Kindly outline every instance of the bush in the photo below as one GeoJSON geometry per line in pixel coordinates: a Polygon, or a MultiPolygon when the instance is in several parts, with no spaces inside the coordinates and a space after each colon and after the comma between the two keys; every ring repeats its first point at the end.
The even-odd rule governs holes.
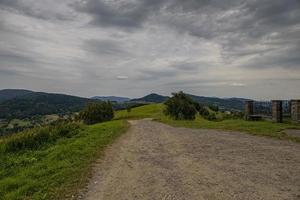
{"type": "Polygon", "coordinates": [[[216,105],[209,105],[208,107],[213,111],[218,112],[219,111],[219,107],[216,105]]]}
{"type": "Polygon", "coordinates": [[[210,121],[214,121],[217,120],[216,114],[214,113],[208,113],[210,114],[204,117],[204,118],[210,121]]]}
{"type": "Polygon", "coordinates": [[[114,115],[112,104],[109,102],[101,102],[99,103],[89,103],[79,114],[79,119],[83,120],[84,123],[89,124],[93,124],[106,121],[113,119],[114,115]]]}
{"type": "Polygon", "coordinates": [[[172,93],[173,97],[169,98],[165,103],[166,107],[164,111],[165,114],[168,115],[177,120],[194,120],[197,112],[195,105],[196,105],[194,101],[188,96],[186,95],[182,92],[177,92],[179,93],[172,93]]]}
{"type": "Polygon", "coordinates": [[[201,116],[204,117],[208,116],[210,113],[208,109],[205,107],[203,106],[202,105],[198,111],[201,116]]]}
{"type": "Polygon", "coordinates": [[[14,152],[26,149],[36,149],[42,145],[44,144],[53,142],[62,137],[70,137],[77,134],[79,131],[79,124],[70,123],[68,124],[61,124],[53,126],[51,126],[36,128],[19,133],[16,134],[6,138],[4,141],[4,147],[6,152],[14,152]]]}
{"type": "MultiPolygon", "coordinates": [[[[210,121],[214,121],[218,119],[217,118],[216,113],[212,112],[210,112],[208,108],[204,106],[199,104],[197,111],[198,111],[201,116],[205,119],[210,121]]],[[[210,106],[208,107],[214,111],[218,109],[218,107],[216,106],[210,106]]]]}

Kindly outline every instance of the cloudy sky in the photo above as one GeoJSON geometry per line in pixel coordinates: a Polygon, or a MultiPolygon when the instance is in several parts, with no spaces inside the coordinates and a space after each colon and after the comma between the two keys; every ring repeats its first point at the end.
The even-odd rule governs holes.
{"type": "Polygon", "coordinates": [[[180,90],[197,95],[227,97],[235,96],[259,99],[292,98],[300,98],[300,0],[133,0],[0,0],[0,88],[20,88],[85,96],[104,95],[114,95],[136,97],[153,92],[165,94],[180,90]]]}

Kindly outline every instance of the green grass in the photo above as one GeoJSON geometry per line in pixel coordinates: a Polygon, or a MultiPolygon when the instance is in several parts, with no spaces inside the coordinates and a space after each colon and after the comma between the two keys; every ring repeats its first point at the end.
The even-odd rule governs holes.
{"type": "Polygon", "coordinates": [[[239,131],[261,136],[267,136],[282,139],[287,139],[295,141],[300,143],[300,137],[295,137],[289,136],[282,131],[288,129],[300,129],[300,125],[289,123],[291,122],[281,123],[274,123],[270,121],[246,121],[242,119],[231,119],[220,121],[209,121],[205,119],[198,115],[195,120],[191,121],[187,120],[174,120],[168,117],[163,114],[164,104],[152,104],[148,105],[132,109],[130,113],[125,110],[119,111],[116,115],[116,119],[131,119],[152,118],[155,120],[174,126],[181,127],[193,128],[214,129],[228,130],[235,131],[239,131]]]}
{"type": "Polygon", "coordinates": [[[56,141],[55,144],[47,144],[36,150],[25,150],[13,153],[5,153],[0,142],[0,161],[0,199],[8,199],[12,200],[19,199],[55,199],[70,198],[77,192],[79,188],[83,188],[86,183],[91,172],[92,163],[100,156],[104,148],[120,135],[127,130],[128,124],[123,120],[116,120],[90,126],[86,126],[77,134],[70,138],[62,138],[56,141]]]}
{"type": "Polygon", "coordinates": [[[149,105],[142,106],[135,108],[131,109],[131,112],[127,112],[127,110],[125,110],[117,111],[115,115],[115,119],[136,119],[149,118],[158,119],[162,117],[163,113],[162,114],[163,106],[162,104],[151,104],[149,105]]]}
{"type": "Polygon", "coordinates": [[[79,189],[83,188],[91,174],[92,164],[102,155],[104,148],[115,140],[119,136],[127,130],[128,126],[127,122],[122,119],[132,119],[151,118],[173,126],[195,128],[218,129],[240,131],[262,136],[268,136],[281,139],[289,139],[300,142],[299,138],[294,138],[286,135],[283,130],[289,128],[295,128],[300,129],[299,125],[288,123],[274,123],[267,121],[261,121],[255,122],[238,119],[234,120],[233,119],[216,122],[209,121],[204,119],[199,116],[193,121],[177,121],[165,116],[163,112],[164,105],[160,104],[152,104],[145,106],[134,108],[129,113],[125,110],[116,112],[115,120],[90,126],[85,126],[76,134],[69,138],[67,137],[60,138],[51,143],[43,144],[36,149],[32,150],[29,149],[10,152],[5,151],[5,140],[0,141],[0,199],[8,199],[12,200],[25,199],[63,199],[67,198],[71,199],[74,194],[76,198],[76,195],[79,189]]]}
{"type": "Polygon", "coordinates": [[[53,122],[61,118],[56,114],[51,114],[53,115],[45,115],[42,119],[44,123],[48,123],[53,122]]]}
{"type": "Polygon", "coordinates": [[[26,127],[31,125],[31,122],[28,120],[27,120],[14,119],[10,121],[8,125],[9,128],[13,128],[15,126],[22,127],[26,127]]]}

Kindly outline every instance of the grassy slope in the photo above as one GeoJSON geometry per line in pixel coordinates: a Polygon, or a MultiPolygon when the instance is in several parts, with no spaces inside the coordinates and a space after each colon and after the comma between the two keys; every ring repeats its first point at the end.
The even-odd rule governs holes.
{"type": "Polygon", "coordinates": [[[82,188],[88,179],[92,164],[100,155],[104,147],[110,143],[127,129],[128,125],[124,120],[114,120],[116,121],[107,122],[91,126],[87,126],[77,135],[71,138],[60,139],[53,145],[49,145],[34,151],[25,151],[18,153],[6,154],[0,151],[0,199],[61,199],[67,196],[71,197],[80,188],[82,188]]]}
{"type": "Polygon", "coordinates": [[[240,131],[249,133],[255,135],[267,136],[284,139],[289,139],[300,142],[300,138],[291,137],[282,132],[285,129],[291,128],[300,129],[300,125],[295,125],[288,123],[275,123],[268,121],[247,121],[240,119],[234,119],[226,120],[218,122],[210,121],[206,120],[199,116],[193,121],[186,121],[174,120],[170,118],[165,116],[162,111],[164,107],[162,104],[152,104],[132,109],[129,114],[126,110],[120,111],[116,114],[116,119],[134,118],[138,119],[148,117],[162,122],[170,125],[175,126],[193,128],[219,129],[226,130],[240,131]]]}

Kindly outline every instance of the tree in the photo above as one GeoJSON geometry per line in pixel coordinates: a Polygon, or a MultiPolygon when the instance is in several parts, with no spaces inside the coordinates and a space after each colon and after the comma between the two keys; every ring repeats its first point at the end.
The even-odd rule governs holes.
{"type": "Polygon", "coordinates": [[[203,117],[205,117],[209,115],[210,114],[208,110],[205,106],[201,106],[198,110],[199,114],[203,117]]]}
{"type": "Polygon", "coordinates": [[[219,111],[219,107],[216,105],[209,105],[208,107],[213,111],[218,112],[219,111]]]}
{"type": "Polygon", "coordinates": [[[129,114],[131,111],[131,106],[129,105],[127,105],[126,109],[129,114]]]}
{"type": "Polygon", "coordinates": [[[166,107],[164,111],[165,114],[177,120],[194,120],[197,112],[196,106],[197,104],[188,96],[181,91],[180,92],[171,94],[174,95],[164,103],[166,106],[166,107]]]}
{"type": "Polygon", "coordinates": [[[83,120],[84,123],[89,124],[93,124],[106,121],[113,119],[114,115],[112,104],[109,102],[100,102],[94,103],[96,102],[92,103],[89,103],[79,114],[79,119],[83,120]]]}

